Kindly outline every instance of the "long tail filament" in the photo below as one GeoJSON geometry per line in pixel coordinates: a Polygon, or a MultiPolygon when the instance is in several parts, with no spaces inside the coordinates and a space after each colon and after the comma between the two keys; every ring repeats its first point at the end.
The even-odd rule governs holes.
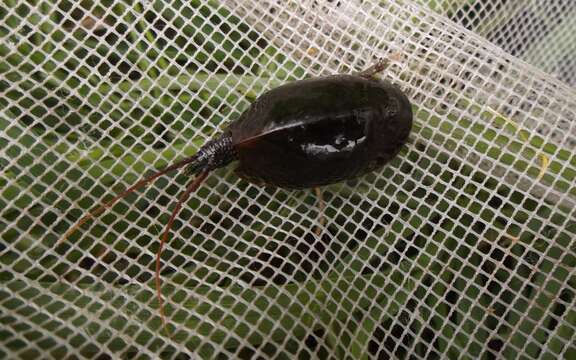
{"type": "MultiPolygon", "coordinates": [[[[75,225],[71,227],[57,243],[56,245],[60,245],[79,229],[85,223],[99,215],[106,209],[110,208],[118,201],[133,192],[149,184],[161,176],[166,174],[171,171],[179,169],[186,165],[194,162],[198,160],[198,156],[194,155],[158,171],[151,175],[137,182],[97,208],[80,219],[75,225]]],[[[165,330],[168,334],[167,324],[164,312],[163,301],[161,293],[161,284],[160,273],[161,265],[160,261],[164,245],[167,241],[170,231],[177,216],[183,204],[188,198],[190,194],[198,188],[208,175],[209,171],[202,171],[188,186],[185,191],[180,197],[172,213],[162,237],[156,259],[155,282],[161,320],[165,330]]]]}
{"type": "Polygon", "coordinates": [[[163,327],[166,333],[169,334],[164,310],[164,306],[161,290],[161,279],[160,275],[161,265],[161,257],[165,243],[166,243],[175,219],[182,207],[183,203],[185,203],[191,193],[197,190],[209,173],[208,171],[203,171],[189,184],[184,192],[180,196],[172,212],[161,239],[160,245],[156,257],[156,268],[155,275],[156,293],[159,305],[159,311],[163,327]]]}
{"type": "Polygon", "coordinates": [[[159,177],[169,172],[180,168],[197,160],[197,156],[192,156],[167,167],[139,181],[127,189],[123,191],[110,200],[106,202],[80,219],[73,227],[71,227],[57,243],[56,245],[60,245],[74,233],[84,224],[97,216],[106,209],[111,207],[119,200],[131,193],[147,185],[159,177]]]}

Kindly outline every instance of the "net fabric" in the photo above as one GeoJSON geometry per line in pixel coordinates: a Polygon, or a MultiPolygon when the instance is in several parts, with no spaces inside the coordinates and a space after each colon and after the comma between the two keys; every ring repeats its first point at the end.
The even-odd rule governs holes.
{"type": "Polygon", "coordinates": [[[449,0],[437,3],[424,1],[420,2],[428,5],[435,11],[448,17],[455,22],[482,36],[511,54],[539,68],[571,86],[575,84],[576,66],[574,60],[576,53],[576,40],[572,33],[576,27],[574,16],[576,9],[576,4],[570,0],[553,0],[545,2],[535,1],[512,1],[496,0],[492,1],[476,0],[449,0]]]}
{"type": "Polygon", "coordinates": [[[2,12],[2,182],[0,224],[2,228],[1,351],[9,357],[84,357],[319,358],[428,358],[491,357],[568,358],[575,353],[574,266],[576,158],[575,91],[455,23],[410,1],[370,2],[191,2],[170,1],[50,2],[12,1],[2,12]],[[414,104],[415,124],[409,144],[393,162],[380,171],[357,180],[323,188],[323,215],[313,194],[258,187],[239,180],[230,168],[216,171],[186,205],[163,257],[163,280],[172,337],[162,332],[152,279],[159,235],[177,196],[188,179],[178,176],[164,178],[110,210],[58,248],[56,241],[86,211],[151,170],[194,151],[266,89],[304,76],[356,71],[368,66],[376,56],[396,59],[382,76],[403,88],[414,104]]]}

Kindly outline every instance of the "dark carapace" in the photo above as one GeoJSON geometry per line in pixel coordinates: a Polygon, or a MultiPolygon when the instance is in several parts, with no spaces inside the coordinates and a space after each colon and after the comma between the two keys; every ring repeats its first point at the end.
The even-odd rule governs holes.
{"type": "Polygon", "coordinates": [[[237,160],[236,172],[243,178],[251,182],[287,188],[308,188],[329,184],[356,177],[379,167],[393,158],[408,138],[412,125],[412,113],[410,101],[399,89],[388,83],[374,79],[374,75],[383,70],[387,63],[381,61],[366,71],[353,75],[338,75],[292,82],[269,91],[259,97],[239,119],[231,123],[221,135],[207,143],[193,156],[170,166],[138,182],[83,218],[65,235],[64,239],[86,222],[125,196],[168,172],[185,166],[188,174],[197,174],[196,178],[180,197],[164,232],[156,260],[156,281],[161,315],[164,322],[159,272],[161,252],[175,218],[189,194],[197,189],[210,171],[237,160]]]}
{"type": "Polygon", "coordinates": [[[239,119],[231,123],[220,137],[210,142],[197,153],[197,160],[187,167],[190,174],[217,168],[238,160],[236,171],[242,178],[252,182],[287,188],[306,188],[330,184],[361,175],[383,165],[395,156],[408,137],[412,124],[412,114],[410,102],[400,90],[388,83],[354,75],[337,75],[294,82],[276,88],[260,96],[239,119]]]}

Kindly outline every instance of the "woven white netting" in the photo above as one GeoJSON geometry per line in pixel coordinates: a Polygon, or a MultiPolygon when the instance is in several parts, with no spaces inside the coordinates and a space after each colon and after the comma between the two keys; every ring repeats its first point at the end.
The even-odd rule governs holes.
{"type": "Polygon", "coordinates": [[[576,293],[576,91],[569,86],[576,81],[575,1],[404,1],[253,1],[5,0],[0,11],[0,149],[0,227],[1,231],[0,356],[27,358],[296,358],[510,358],[551,359],[576,357],[576,293]],[[152,170],[190,154],[242,112],[262,92],[285,82],[316,75],[356,71],[370,65],[377,56],[397,58],[382,76],[400,86],[412,100],[415,119],[413,133],[400,155],[383,169],[354,181],[323,188],[323,216],[313,191],[290,191],[254,186],[234,176],[233,166],[214,172],[185,205],[164,254],[162,280],[171,337],[162,332],[154,290],[154,259],[161,230],[187,177],[170,175],[119,203],[58,247],[57,240],[87,211],[152,170]]]}
{"type": "Polygon", "coordinates": [[[576,85],[576,37],[573,33],[576,29],[576,7],[573,0],[555,0],[539,1],[533,0],[519,1],[497,0],[448,0],[436,2],[421,0],[420,2],[429,5],[438,12],[447,16],[452,20],[464,26],[489,40],[511,54],[547,72],[553,76],[573,86],[576,85]]]}

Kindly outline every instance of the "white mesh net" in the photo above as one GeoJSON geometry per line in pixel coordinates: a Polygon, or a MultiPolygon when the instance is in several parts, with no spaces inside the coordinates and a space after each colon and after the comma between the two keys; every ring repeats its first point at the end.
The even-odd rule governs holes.
{"type": "Polygon", "coordinates": [[[493,42],[511,54],[527,62],[540,68],[555,77],[573,86],[576,84],[576,37],[574,33],[576,26],[576,8],[573,0],[525,1],[487,0],[452,1],[448,0],[430,5],[434,10],[446,15],[452,20],[462,25],[493,42]]]}
{"type": "Polygon", "coordinates": [[[576,81],[575,2],[567,1],[533,2],[492,0],[428,2],[394,1],[131,1],[127,0],[75,1],[5,0],[0,13],[1,130],[0,257],[2,267],[0,351],[3,357],[272,358],[543,358],[574,358],[576,267],[576,91],[568,86],[576,81]],[[237,118],[259,94],[282,83],[315,75],[362,70],[378,57],[400,57],[381,75],[405,90],[414,105],[415,125],[408,144],[394,161],[381,170],[357,180],[322,188],[325,209],[321,210],[313,191],[288,191],[250,185],[233,174],[233,166],[216,171],[184,206],[162,258],[163,291],[172,337],[162,332],[154,286],[154,259],[161,230],[187,177],[167,176],[121,202],[57,247],[56,242],[84,213],[152,170],[192,153],[228,122],[237,118]]]}

